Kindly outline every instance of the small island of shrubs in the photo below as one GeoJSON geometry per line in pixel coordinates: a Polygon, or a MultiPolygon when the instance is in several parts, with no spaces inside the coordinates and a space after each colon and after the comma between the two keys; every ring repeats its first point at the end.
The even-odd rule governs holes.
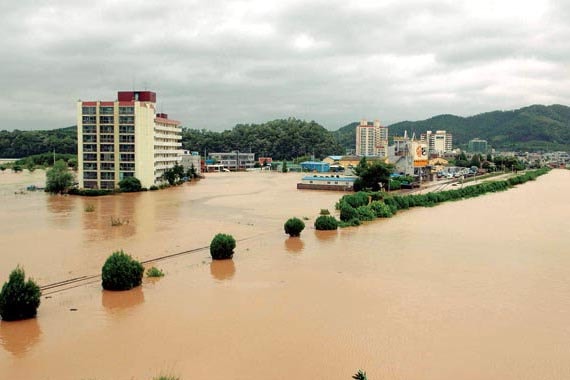
{"type": "Polygon", "coordinates": [[[393,195],[380,191],[361,191],[354,194],[344,195],[336,205],[336,209],[340,211],[340,227],[357,226],[366,221],[370,221],[376,218],[390,218],[399,211],[415,207],[432,207],[443,202],[460,200],[479,196],[491,192],[505,191],[517,185],[533,180],[549,171],[549,168],[540,168],[505,180],[484,182],[479,184],[458,189],[422,194],[400,195],[393,195]]]}

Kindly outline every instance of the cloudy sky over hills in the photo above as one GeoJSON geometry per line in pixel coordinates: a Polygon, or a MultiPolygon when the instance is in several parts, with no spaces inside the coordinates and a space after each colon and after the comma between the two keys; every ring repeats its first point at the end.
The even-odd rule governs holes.
{"type": "Polygon", "coordinates": [[[87,2],[73,0],[47,1],[22,0],[4,8],[0,18],[1,46],[0,65],[0,129],[52,129],[75,124],[75,100],[114,100],[117,90],[146,89],[156,91],[160,110],[183,122],[184,126],[217,130],[229,129],[238,123],[260,122],[289,116],[316,121],[333,130],[361,118],[380,118],[384,124],[407,120],[417,120],[443,113],[467,115],[499,109],[511,109],[533,104],[567,104],[570,93],[570,4],[564,1],[530,0],[403,0],[341,1],[283,0],[274,3],[270,1],[102,0],[87,2]]]}

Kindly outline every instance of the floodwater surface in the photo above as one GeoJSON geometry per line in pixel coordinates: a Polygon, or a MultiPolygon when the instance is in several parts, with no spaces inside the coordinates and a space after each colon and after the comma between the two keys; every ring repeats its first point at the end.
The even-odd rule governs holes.
{"type": "Polygon", "coordinates": [[[334,232],[315,231],[312,225],[322,207],[332,211],[341,193],[295,190],[299,174],[261,173],[223,173],[210,175],[204,180],[168,190],[94,198],[52,196],[42,193],[18,193],[28,183],[42,184],[44,173],[0,173],[0,280],[5,281],[10,270],[20,263],[42,286],[85,276],[85,281],[45,290],[37,319],[20,322],[0,322],[0,374],[9,379],[149,379],[159,374],[173,374],[187,380],[203,378],[214,379],[348,379],[361,367],[371,379],[570,379],[570,204],[568,198],[570,171],[557,170],[511,190],[468,200],[401,212],[396,217],[334,232]],[[158,267],[167,274],[162,279],[145,279],[142,287],[126,292],[102,292],[97,275],[105,258],[117,248],[158,267]],[[212,263],[206,246],[217,232],[230,233],[239,241],[233,260],[212,263]],[[309,218],[300,239],[283,234],[283,222],[293,216],[309,218]],[[122,220],[122,226],[111,226],[111,218],[122,220]]]}

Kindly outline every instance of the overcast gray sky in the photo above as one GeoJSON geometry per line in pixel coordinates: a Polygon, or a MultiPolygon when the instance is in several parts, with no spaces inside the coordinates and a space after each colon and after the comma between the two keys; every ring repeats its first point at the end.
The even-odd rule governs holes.
{"type": "Polygon", "coordinates": [[[404,120],[418,120],[446,112],[465,116],[498,109],[513,109],[532,104],[566,104],[570,91],[570,2],[541,0],[403,0],[316,1],[310,0],[251,1],[131,0],[62,1],[18,0],[4,7],[0,16],[0,129],[51,129],[75,124],[75,100],[115,100],[117,90],[146,89],[156,91],[159,108],[188,127],[218,130],[230,129],[237,123],[257,123],[278,118],[293,117],[317,121],[332,131],[359,118],[380,119],[385,125],[404,120]]]}

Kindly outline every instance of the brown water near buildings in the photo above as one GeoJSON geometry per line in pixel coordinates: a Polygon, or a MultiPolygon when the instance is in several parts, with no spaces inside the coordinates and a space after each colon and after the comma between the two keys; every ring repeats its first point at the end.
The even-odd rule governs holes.
{"type": "Polygon", "coordinates": [[[400,213],[397,217],[331,233],[316,232],[311,226],[321,207],[333,210],[339,193],[296,191],[297,174],[255,173],[224,173],[209,176],[206,180],[164,191],[96,198],[49,196],[42,193],[13,194],[27,183],[43,183],[43,173],[0,173],[0,278],[4,282],[10,270],[19,263],[42,285],[99,272],[103,261],[113,250],[122,248],[142,261],[197,248],[193,253],[155,262],[167,275],[156,281],[145,280],[142,287],[128,292],[103,292],[97,282],[43,297],[37,319],[14,323],[0,322],[0,379],[149,379],[160,373],[176,374],[184,379],[290,379],[294,378],[347,379],[359,368],[365,368],[370,379],[570,379],[570,201],[570,171],[557,170],[532,182],[502,193],[400,213]],[[206,247],[216,232],[232,233],[239,241],[233,261],[211,263],[206,247]],[[282,223],[290,216],[310,217],[301,239],[291,239],[282,233],[282,223]],[[112,228],[110,217],[120,218],[129,222],[112,228]],[[85,212],[86,205],[94,205],[94,212],[85,212]]]}

